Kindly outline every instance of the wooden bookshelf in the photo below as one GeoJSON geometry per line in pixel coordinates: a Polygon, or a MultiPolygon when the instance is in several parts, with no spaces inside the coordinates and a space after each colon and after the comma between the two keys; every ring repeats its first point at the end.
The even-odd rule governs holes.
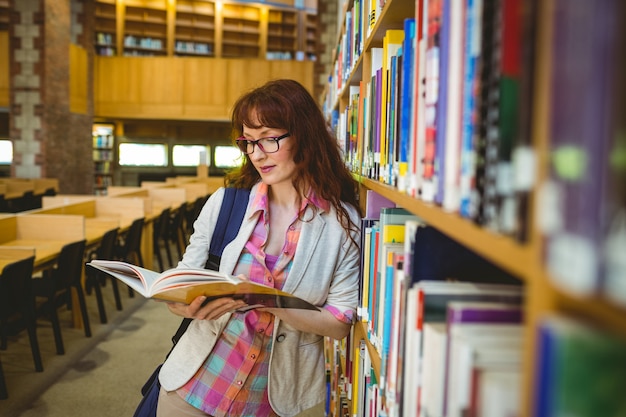
{"type": "Polygon", "coordinates": [[[260,56],[261,50],[261,23],[262,9],[259,7],[240,4],[224,4],[222,8],[222,56],[227,58],[230,57],[239,57],[256,58],[260,56]]]}
{"type": "Polygon", "coordinates": [[[269,10],[268,22],[267,45],[267,50],[266,57],[269,59],[295,59],[297,50],[298,28],[298,14],[294,11],[269,10]]]}
{"type": "Polygon", "coordinates": [[[228,58],[252,58],[292,60],[317,59],[315,30],[317,15],[308,8],[304,11],[289,1],[269,5],[244,2],[200,0],[95,0],[95,41],[96,54],[104,56],[189,56],[228,58]]]}
{"type": "Polygon", "coordinates": [[[304,33],[301,37],[302,43],[300,50],[304,51],[306,59],[317,60],[318,51],[317,50],[318,45],[317,41],[318,37],[318,22],[317,15],[309,12],[302,12],[301,20],[305,23],[302,25],[304,33]]]}
{"type": "Polygon", "coordinates": [[[99,123],[93,125],[92,130],[94,173],[94,193],[97,195],[106,195],[108,187],[113,185],[113,166],[115,159],[114,151],[115,149],[115,137],[114,132],[115,128],[113,124],[105,124],[99,123]]]}
{"type": "Polygon", "coordinates": [[[10,6],[9,4],[9,0],[0,0],[0,31],[8,31],[9,27],[10,18],[9,15],[10,6]]]}
{"type": "Polygon", "coordinates": [[[184,56],[215,56],[216,25],[215,20],[215,4],[211,2],[189,1],[177,0],[176,5],[175,23],[176,21],[174,54],[184,56]]]}
{"type": "Polygon", "coordinates": [[[110,56],[117,54],[117,31],[116,18],[117,14],[115,0],[110,0],[108,1],[102,0],[95,3],[95,46],[97,55],[110,56]]]}
{"type": "Polygon", "coordinates": [[[124,55],[139,56],[167,55],[167,11],[165,1],[156,1],[132,2],[126,1],[124,5],[124,28],[123,33],[124,51],[124,55]]]}
{"type": "MultiPolygon", "coordinates": [[[[538,225],[538,187],[547,178],[550,161],[549,145],[550,131],[550,80],[551,62],[553,58],[551,25],[550,18],[554,1],[538,2],[536,34],[533,46],[535,63],[532,70],[534,82],[532,100],[530,107],[532,124],[530,133],[532,148],[536,164],[534,188],[530,191],[527,218],[529,228],[527,238],[523,241],[479,225],[455,212],[448,212],[435,203],[428,203],[399,190],[394,186],[354,173],[363,196],[368,189],[374,191],[413,213],[424,221],[520,280],[525,290],[524,308],[525,312],[520,402],[519,416],[532,417],[535,398],[538,326],[546,316],[553,314],[564,314],[621,336],[626,336],[626,306],[618,305],[599,295],[581,295],[555,284],[545,263],[544,236],[538,225]]],[[[363,54],[354,59],[354,66],[346,71],[347,75],[335,86],[336,74],[331,74],[332,80],[326,88],[323,99],[330,121],[334,111],[342,113],[350,104],[350,87],[358,86],[360,81],[368,81],[372,63],[371,48],[383,46],[383,37],[388,29],[402,29],[404,18],[415,17],[415,2],[407,2],[400,0],[387,0],[368,36],[363,39],[363,54]]],[[[362,322],[356,322],[354,332],[356,340],[351,345],[358,346],[358,339],[365,339],[375,374],[380,375],[380,355],[368,340],[366,325],[362,322]]],[[[339,18],[338,51],[342,48],[341,41],[346,29],[346,11],[354,7],[354,2],[345,2],[343,13],[339,18]]],[[[339,409],[333,409],[331,415],[343,415],[339,409]]],[[[333,59],[340,59],[338,53],[333,59]]]]}

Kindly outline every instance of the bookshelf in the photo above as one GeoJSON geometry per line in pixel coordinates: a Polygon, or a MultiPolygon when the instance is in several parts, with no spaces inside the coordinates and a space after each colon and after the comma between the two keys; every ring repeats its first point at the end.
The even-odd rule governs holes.
{"type": "Polygon", "coordinates": [[[176,16],[175,41],[174,54],[184,56],[215,56],[215,4],[211,2],[185,1],[180,0],[176,2],[176,16]]]}
{"type": "Polygon", "coordinates": [[[261,41],[262,37],[261,34],[262,14],[266,14],[266,11],[260,7],[243,4],[229,4],[227,3],[222,5],[222,48],[221,55],[224,57],[237,57],[256,58],[260,56],[262,48],[261,41]]]}
{"type": "Polygon", "coordinates": [[[95,47],[97,55],[106,56],[111,56],[116,55],[117,51],[116,5],[114,0],[110,0],[109,2],[101,1],[96,2],[95,7],[95,47]]]}
{"type": "Polygon", "coordinates": [[[95,35],[94,44],[97,54],[103,56],[177,56],[295,60],[316,60],[316,39],[317,14],[312,12],[309,4],[306,9],[288,3],[258,4],[247,2],[199,0],[95,0],[95,35]]]}
{"type": "Polygon", "coordinates": [[[114,125],[110,124],[94,124],[92,128],[93,155],[94,169],[94,193],[97,195],[107,195],[107,188],[113,184],[114,145],[115,147],[114,125]]]}
{"type": "Polygon", "coordinates": [[[9,27],[10,18],[9,17],[9,0],[0,0],[0,31],[8,31],[9,27]]]}
{"type": "Polygon", "coordinates": [[[167,54],[167,13],[165,1],[143,1],[132,2],[126,1],[124,5],[123,35],[124,49],[124,55],[139,56],[155,56],[167,54]]]}
{"type": "Polygon", "coordinates": [[[303,42],[303,45],[300,49],[304,51],[307,59],[313,60],[317,60],[317,41],[318,37],[317,20],[317,15],[307,12],[302,12],[303,16],[301,18],[305,23],[303,26],[304,34],[301,38],[303,42]]]}
{"type": "MultiPolygon", "coordinates": [[[[541,357],[537,352],[539,340],[537,332],[547,315],[565,315],[622,338],[626,337],[626,306],[611,300],[601,283],[593,282],[597,287],[589,291],[579,291],[565,280],[556,280],[546,261],[548,231],[542,223],[545,212],[545,185],[549,183],[553,158],[550,140],[554,122],[552,73],[555,56],[560,52],[553,47],[555,6],[562,12],[571,6],[567,2],[555,0],[538,2],[526,1],[518,2],[526,12],[534,5],[532,36],[526,38],[527,48],[522,62],[528,64],[522,70],[531,75],[532,85],[520,105],[516,116],[528,124],[521,126],[527,142],[516,144],[524,149],[525,170],[533,174],[529,186],[520,193],[523,197],[517,202],[526,208],[515,215],[520,217],[523,230],[512,231],[461,215],[459,211],[444,209],[439,201],[426,201],[406,183],[399,180],[399,174],[384,176],[370,166],[363,168],[367,158],[362,153],[364,144],[360,141],[368,131],[351,130],[349,120],[360,117],[353,98],[361,93],[360,84],[369,82],[375,70],[375,48],[384,48],[384,40],[388,30],[403,29],[405,18],[415,17],[423,1],[388,0],[376,12],[377,18],[372,26],[355,24],[355,10],[369,9],[370,1],[342,1],[343,9],[338,18],[340,28],[332,72],[323,99],[323,105],[330,123],[334,126],[339,140],[347,155],[346,163],[351,165],[363,195],[369,189],[411,212],[430,225],[517,278],[522,283],[525,292],[520,402],[519,416],[533,416],[538,384],[536,365],[541,357]]],[[[340,365],[332,383],[334,400],[331,416],[345,415],[345,401],[337,401],[338,397],[349,397],[345,383],[348,353],[336,347],[335,359],[340,365]]],[[[356,350],[360,341],[365,341],[374,374],[381,375],[381,355],[368,339],[368,331],[364,322],[356,322],[350,345],[356,350]]],[[[623,87],[622,75],[612,79],[623,87]]],[[[598,177],[596,187],[604,187],[598,177]]],[[[493,4],[511,4],[515,2],[494,2],[493,4]]],[[[411,121],[415,123],[415,114],[411,114],[411,121]]],[[[624,66],[623,58],[618,65],[624,66]]],[[[624,37],[623,29],[619,36],[624,37]]]]}
{"type": "Polygon", "coordinates": [[[267,53],[266,54],[267,59],[286,59],[288,60],[296,58],[298,34],[298,15],[296,11],[269,10],[268,15],[267,53]]]}

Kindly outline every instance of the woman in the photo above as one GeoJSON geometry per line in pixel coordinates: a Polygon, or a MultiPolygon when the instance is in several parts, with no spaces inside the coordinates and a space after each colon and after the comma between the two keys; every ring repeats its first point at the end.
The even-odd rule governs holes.
{"type": "MultiPolygon", "coordinates": [[[[234,105],[232,123],[237,145],[245,156],[241,168],[227,176],[226,184],[251,189],[247,210],[238,235],[225,249],[222,255],[220,270],[292,293],[320,307],[320,311],[263,308],[241,313],[236,311],[243,303],[226,297],[203,305],[204,297],[199,297],[189,305],[167,304],[174,314],[195,319],[162,366],[159,379],[162,385],[157,416],[207,415],[214,416],[294,416],[324,401],[325,397],[324,336],[341,339],[347,336],[354,318],[358,300],[359,249],[358,242],[360,217],[356,184],[342,161],[340,149],[328,129],[318,105],[303,86],[292,80],[275,80],[242,96],[234,105]]],[[[210,197],[194,225],[194,232],[179,267],[203,267],[206,261],[209,243],[223,196],[222,188],[210,197]]]]}

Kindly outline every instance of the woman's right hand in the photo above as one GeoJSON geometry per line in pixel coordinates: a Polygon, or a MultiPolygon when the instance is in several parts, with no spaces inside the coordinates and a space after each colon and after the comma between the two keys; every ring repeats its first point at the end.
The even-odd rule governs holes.
{"type": "Polygon", "coordinates": [[[196,298],[188,305],[180,303],[166,302],[167,306],[172,313],[182,317],[204,320],[212,320],[217,319],[223,315],[234,311],[245,306],[245,302],[226,297],[217,299],[207,302],[205,296],[200,296],[196,298]]]}

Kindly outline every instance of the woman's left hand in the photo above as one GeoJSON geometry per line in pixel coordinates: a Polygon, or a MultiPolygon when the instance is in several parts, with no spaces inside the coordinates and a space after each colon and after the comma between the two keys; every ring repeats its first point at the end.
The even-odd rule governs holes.
{"type": "Polygon", "coordinates": [[[204,320],[212,320],[217,319],[223,315],[232,312],[245,306],[245,302],[226,297],[213,300],[206,302],[206,296],[199,296],[188,305],[179,303],[172,303],[168,302],[167,305],[170,311],[175,314],[183,317],[204,320]]]}

